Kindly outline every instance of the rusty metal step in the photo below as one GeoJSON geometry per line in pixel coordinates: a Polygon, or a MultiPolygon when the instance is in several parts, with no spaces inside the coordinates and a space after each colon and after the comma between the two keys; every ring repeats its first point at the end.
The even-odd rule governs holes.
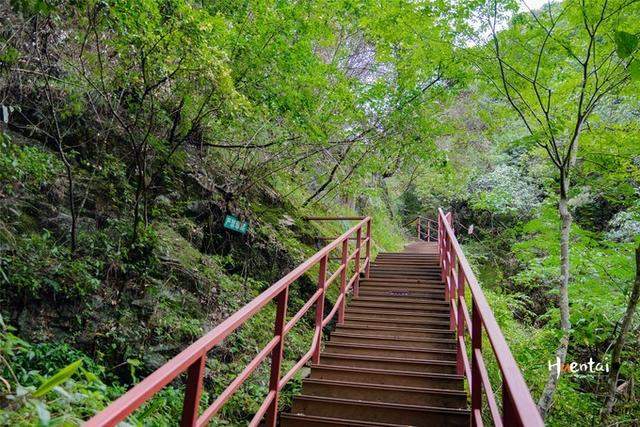
{"type": "Polygon", "coordinates": [[[313,364],[311,368],[310,378],[315,379],[326,379],[342,381],[350,381],[364,383],[394,385],[418,387],[439,388],[455,390],[463,390],[464,385],[462,376],[450,374],[432,373],[425,373],[406,371],[399,371],[384,369],[360,368],[336,366],[320,364],[313,364]]]}
{"type": "Polygon", "coordinates": [[[440,277],[428,280],[426,279],[412,280],[412,278],[406,278],[406,280],[388,280],[392,277],[378,278],[375,276],[371,276],[368,278],[361,278],[360,283],[361,285],[370,286],[402,287],[413,288],[436,289],[444,289],[445,285],[444,282],[440,281],[440,277]]]}
{"type": "Polygon", "coordinates": [[[441,304],[431,304],[427,302],[422,304],[398,302],[392,300],[392,296],[389,301],[371,301],[355,299],[349,304],[349,307],[384,309],[393,310],[400,310],[412,313],[420,314],[421,313],[446,313],[448,318],[449,313],[448,306],[441,304]]]}
{"type": "Polygon", "coordinates": [[[442,284],[433,284],[429,285],[421,284],[414,284],[392,283],[388,284],[384,283],[374,283],[360,282],[360,289],[383,290],[389,290],[404,289],[412,291],[423,292],[444,293],[445,286],[442,284]]]}
{"type": "Polygon", "coordinates": [[[438,258],[437,254],[428,253],[406,252],[381,252],[378,254],[378,258],[385,258],[389,257],[398,258],[438,258]]]}
{"type": "Polygon", "coordinates": [[[421,299],[425,300],[443,301],[445,296],[443,291],[427,292],[419,290],[400,289],[384,290],[380,290],[370,287],[365,288],[360,288],[359,294],[364,296],[385,297],[399,297],[421,299]]]}
{"type": "Polygon", "coordinates": [[[420,262],[411,263],[403,262],[386,261],[382,262],[376,262],[371,264],[371,268],[378,268],[401,269],[403,268],[406,269],[424,271],[429,271],[436,272],[440,273],[441,269],[439,265],[430,263],[420,262]]]}
{"type": "Polygon", "coordinates": [[[411,320],[422,321],[437,320],[441,321],[448,320],[450,317],[448,313],[440,311],[436,311],[420,313],[415,313],[404,311],[401,309],[386,309],[366,308],[354,306],[348,308],[345,313],[348,315],[354,314],[361,315],[373,315],[379,318],[402,320],[411,320]]]}
{"type": "Polygon", "coordinates": [[[378,283],[393,284],[400,283],[409,285],[410,284],[435,284],[439,285],[444,286],[444,282],[440,280],[435,281],[423,279],[415,278],[409,278],[405,279],[399,278],[380,278],[370,277],[368,278],[363,278],[359,281],[362,283],[378,283]]]}
{"type": "Polygon", "coordinates": [[[441,278],[440,272],[431,272],[407,269],[403,269],[393,270],[386,268],[370,268],[370,276],[375,278],[384,277],[407,278],[421,278],[424,280],[432,279],[430,280],[437,280],[441,278]]]}
{"type": "Polygon", "coordinates": [[[347,312],[345,315],[346,323],[354,325],[388,326],[393,326],[400,327],[404,326],[417,327],[423,327],[433,329],[450,329],[450,321],[439,318],[427,319],[427,320],[414,317],[416,316],[405,319],[391,318],[385,318],[374,316],[376,315],[351,313],[347,312]]]}
{"type": "Polygon", "coordinates": [[[440,274],[440,268],[435,266],[423,265],[408,265],[405,263],[373,263],[371,266],[371,270],[377,269],[381,270],[396,271],[402,272],[407,271],[411,271],[417,273],[440,274]]]}
{"type": "Polygon", "coordinates": [[[392,297],[396,299],[398,298],[413,299],[412,303],[426,303],[422,298],[412,298],[409,296],[403,296],[403,294],[418,293],[418,294],[422,293],[434,295],[434,300],[441,304],[441,297],[445,295],[445,290],[444,286],[440,287],[412,286],[386,286],[374,284],[360,284],[359,291],[368,291],[382,293],[388,293],[392,297]]]}
{"type": "Polygon", "coordinates": [[[413,264],[408,263],[404,262],[375,262],[371,264],[371,268],[387,269],[392,270],[408,270],[415,271],[436,272],[440,273],[440,267],[434,264],[430,264],[421,262],[417,262],[413,264]]]}
{"type": "Polygon", "coordinates": [[[349,354],[358,355],[403,358],[410,360],[438,360],[451,361],[456,360],[456,351],[448,349],[405,347],[394,345],[370,344],[346,343],[330,342],[325,345],[325,352],[333,354],[349,354]]]}
{"type": "Polygon", "coordinates": [[[360,301],[369,302],[384,302],[399,303],[415,305],[422,306],[439,306],[449,308],[450,303],[446,301],[434,300],[429,300],[406,297],[399,296],[379,297],[364,296],[360,295],[360,296],[352,298],[352,302],[360,301]]]}
{"type": "Polygon", "coordinates": [[[385,326],[357,325],[353,325],[349,323],[342,324],[337,324],[336,331],[366,333],[374,334],[380,336],[405,336],[425,338],[454,338],[454,334],[453,331],[440,329],[418,328],[405,327],[385,326]]]}
{"type": "Polygon", "coordinates": [[[406,427],[398,424],[378,423],[350,420],[328,417],[323,417],[300,414],[282,414],[280,417],[280,427],[334,427],[338,426],[359,427],[406,427]]]}
{"type": "MultiPolygon", "coordinates": [[[[453,336],[445,337],[415,337],[404,335],[400,332],[396,333],[395,335],[381,336],[374,330],[361,333],[354,331],[335,330],[331,335],[331,337],[348,339],[351,338],[363,338],[367,339],[391,341],[407,348],[407,345],[403,345],[399,343],[406,342],[416,343],[413,345],[408,345],[409,347],[420,347],[423,345],[429,346],[433,345],[437,347],[427,347],[430,348],[449,348],[449,346],[455,347],[457,343],[453,336]]],[[[343,341],[335,341],[339,343],[343,341]]],[[[379,343],[383,345],[388,345],[386,344],[379,343]]]]}
{"type": "Polygon", "coordinates": [[[320,364],[348,367],[367,368],[390,370],[396,370],[416,372],[456,374],[456,362],[452,361],[430,360],[410,360],[403,358],[399,358],[376,356],[370,356],[334,353],[325,353],[321,355],[320,364]]]}
{"type": "Polygon", "coordinates": [[[370,269],[371,274],[375,277],[375,271],[387,273],[391,274],[392,273],[398,275],[398,278],[401,278],[409,273],[413,276],[420,278],[421,275],[424,275],[423,280],[427,280],[433,276],[440,277],[441,273],[440,269],[417,267],[411,267],[399,265],[395,266],[387,265],[372,265],[370,269]]]}
{"type": "Polygon", "coordinates": [[[422,261],[418,261],[411,263],[404,261],[383,261],[381,262],[375,262],[371,264],[372,269],[373,268],[404,269],[422,271],[440,271],[440,266],[436,264],[422,261]]]}
{"type": "Polygon", "coordinates": [[[463,409],[443,408],[393,403],[387,403],[301,395],[294,400],[292,413],[303,413],[318,416],[325,416],[353,420],[416,426],[469,426],[469,411],[463,409]]]}
{"type": "Polygon", "coordinates": [[[417,258],[413,257],[409,258],[387,257],[382,257],[376,259],[371,265],[378,264],[376,265],[387,264],[395,264],[399,265],[401,264],[411,266],[429,266],[435,268],[440,268],[440,260],[436,258],[417,258]]]}
{"type": "Polygon", "coordinates": [[[430,338],[421,338],[402,336],[380,336],[373,334],[364,334],[340,332],[337,331],[332,334],[329,342],[336,343],[352,343],[378,345],[390,345],[403,347],[422,348],[447,349],[453,349],[456,345],[456,341],[452,339],[430,338]]]}
{"type": "Polygon", "coordinates": [[[402,271],[392,271],[385,269],[381,269],[371,268],[370,275],[375,278],[383,278],[387,277],[402,278],[418,278],[435,280],[439,280],[441,276],[439,272],[428,273],[408,270],[402,271]]]}
{"type": "Polygon", "coordinates": [[[467,395],[465,391],[399,386],[368,384],[318,379],[304,379],[302,394],[309,395],[350,399],[358,400],[381,401],[391,403],[401,403],[413,405],[432,406],[463,409],[467,407],[467,395]]]}

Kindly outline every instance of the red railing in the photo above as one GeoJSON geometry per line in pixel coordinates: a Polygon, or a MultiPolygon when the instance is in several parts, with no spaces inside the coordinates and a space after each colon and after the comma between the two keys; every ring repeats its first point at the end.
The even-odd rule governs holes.
{"type": "Polygon", "coordinates": [[[490,415],[495,426],[517,426],[536,427],[544,425],[525,382],[474,274],[457,240],[452,226],[453,220],[451,212],[446,214],[439,208],[438,215],[438,245],[446,298],[450,303],[450,321],[451,329],[456,331],[457,339],[457,373],[466,376],[471,394],[471,426],[483,426],[482,416],[483,394],[486,399],[490,415]],[[501,374],[502,384],[502,413],[497,403],[482,353],[482,336],[484,330],[492,349],[501,374]],[[465,284],[469,289],[471,298],[472,310],[470,317],[465,298],[465,284]],[[469,333],[471,344],[471,364],[469,360],[465,340],[465,332],[469,333]]]}
{"type": "Polygon", "coordinates": [[[371,218],[353,217],[337,218],[307,218],[311,220],[359,220],[356,225],[324,247],[241,309],[191,345],[88,421],[85,425],[91,427],[114,426],[124,419],[160,390],[181,374],[187,373],[186,386],[180,426],[203,426],[209,422],[263,361],[270,355],[271,359],[269,390],[265,399],[249,425],[256,426],[265,418],[267,426],[276,426],[279,393],[296,372],[311,359],[315,363],[319,362],[323,328],[338,314],[338,322],[343,323],[347,294],[352,289],[357,296],[361,270],[367,278],[369,274],[371,239],[371,218]],[[216,399],[211,405],[199,413],[207,353],[272,300],[277,304],[274,329],[274,336],[246,367],[216,399]],[[286,335],[315,303],[315,333],[309,350],[283,377],[280,372],[286,335]],[[319,264],[317,290],[295,315],[287,321],[288,292],[290,284],[319,264]],[[325,318],[324,313],[325,294],[329,286],[340,277],[340,293],[330,313],[325,318]],[[340,266],[327,278],[327,267],[332,251],[341,247],[340,266]],[[349,254],[349,241],[354,239],[356,244],[353,253],[349,254]],[[349,264],[354,261],[354,274],[348,278],[349,264]],[[365,257],[361,266],[361,253],[364,244],[365,257]]]}
{"type": "Polygon", "coordinates": [[[431,219],[421,216],[417,216],[416,218],[405,224],[405,226],[415,224],[416,230],[416,235],[419,240],[430,242],[432,241],[436,241],[438,231],[437,222],[431,219]]]}

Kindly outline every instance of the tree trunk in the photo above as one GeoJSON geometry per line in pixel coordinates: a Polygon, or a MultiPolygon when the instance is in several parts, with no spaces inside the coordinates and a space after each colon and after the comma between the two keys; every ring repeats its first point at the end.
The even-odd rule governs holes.
{"type": "MultiPolygon", "coordinates": [[[[569,256],[570,242],[570,231],[572,220],[572,216],[568,204],[568,200],[569,182],[567,170],[560,170],[560,198],[558,207],[561,220],[561,240],[560,247],[561,251],[560,264],[560,269],[559,300],[561,336],[556,352],[556,359],[565,364],[569,342],[570,329],[569,306],[568,288],[570,277],[570,261],[569,256]]],[[[551,405],[559,377],[556,370],[550,370],[547,382],[538,402],[538,408],[543,418],[545,417],[551,405]]]]}
{"type": "Polygon", "coordinates": [[[608,392],[602,412],[603,419],[612,413],[616,398],[617,385],[620,367],[621,355],[627,334],[631,326],[632,320],[635,313],[640,296],[640,245],[635,249],[636,267],[636,274],[635,279],[624,317],[623,318],[619,334],[614,344],[612,352],[611,367],[608,377],[608,392]]]}

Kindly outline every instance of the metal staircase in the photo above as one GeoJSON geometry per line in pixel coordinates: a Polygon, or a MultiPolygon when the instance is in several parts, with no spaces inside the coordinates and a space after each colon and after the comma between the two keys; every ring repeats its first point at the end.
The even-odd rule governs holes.
{"type": "Polygon", "coordinates": [[[404,253],[381,253],[371,265],[369,278],[360,280],[359,296],[352,299],[346,310],[345,322],[336,327],[320,356],[320,364],[312,365],[310,376],[304,380],[302,394],[295,398],[291,412],[281,416],[281,426],[396,426],[401,425],[424,426],[469,426],[470,413],[467,409],[467,394],[464,390],[464,376],[456,374],[456,343],[454,331],[450,330],[448,303],[445,299],[436,242],[410,244],[404,253]]]}

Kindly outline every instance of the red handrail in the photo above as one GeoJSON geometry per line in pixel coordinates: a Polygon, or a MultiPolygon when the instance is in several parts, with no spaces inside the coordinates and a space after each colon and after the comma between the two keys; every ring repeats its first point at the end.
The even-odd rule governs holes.
{"type": "Polygon", "coordinates": [[[419,215],[419,216],[403,225],[406,226],[411,224],[416,223],[416,233],[418,240],[423,240],[429,242],[436,240],[432,235],[437,232],[437,222],[429,218],[425,217],[419,215]],[[422,225],[426,222],[426,227],[422,225]]]}
{"type": "MultiPolygon", "coordinates": [[[[360,271],[364,270],[365,277],[369,276],[371,240],[371,217],[347,217],[330,219],[359,220],[357,224],[327,245],[242,308],[188,347],[84,424],[90,427],[114,426],[124,419],[151,397],[181,374],[187,371],[187,379],[180,426],[205,426],[218,412],[225,403],[267,356],[271,355],[271,370],[268,394],[249,425],[256,426],[266,415],[266,425],[275,427],[277,417],[279,392],[300,368],[311,359],[318,364],[321,347],[322,329],[338,313],[338,322],[343,322],[347,294],[352,288],[354,295],[358,294],[360,271]],[[200,416],[199,411],[207,353],[261,309],[275,299],[277,306],[273,338],[200,416]],[[309,351],[281,378],[280,373],[285,336],[314,304],[316,304],[315,333],[309,351]],[[286,323],[289,285],[319,263],[318,289],[296,314],[286,323]],[[340,294],[330,314],[323,318],[326,289],[340,276],[340,294]],[[342,250],[340,267],[327,279],[327,266],[331,252],[339,246],[342,250]],[[348,254],[350,237],[355,233],[356,246],[353,254],[348,254]],[[349,265],[354,260],[355,272],[347,281],[349,265]],[[365,257],[361,267],[360,265],[362,245],[365,245],[365,257]],[[363,229],[366,225],[366,237],[363,238],[363,229]]],[[[308,218],[318,220],[327,218],[308,218]]]]}
{"type": "Polygon", "coordinates": [[[445,284],[445,297],[450,303],[450,328],[456,331],[458,343],[457,348],[457,373],[467,377],[471,394],[472,426],[482,426],[482,412],[483,390],[486,397],[491,417],[495,426],[520,426],[533,427],[544,426],[543,421],[534,403],[529,390],[515,361],[474,274],[457,240],[452,226],[453,220],[451,212],[446,214],[439,208],[438,213],[438,246],[442,271],[442,279],[445,284]],[[481,350],[483,329],[485,330],[501,373],[502,381],[502,412],[501,414],[491,386],[481,350]],[[469,286],[472,302],[472,312],[470,317],[465,299],[465,284],[469,286]],[[465,331],[469,332],[472,348],[470,365],[465,342],[465,331]]]}

